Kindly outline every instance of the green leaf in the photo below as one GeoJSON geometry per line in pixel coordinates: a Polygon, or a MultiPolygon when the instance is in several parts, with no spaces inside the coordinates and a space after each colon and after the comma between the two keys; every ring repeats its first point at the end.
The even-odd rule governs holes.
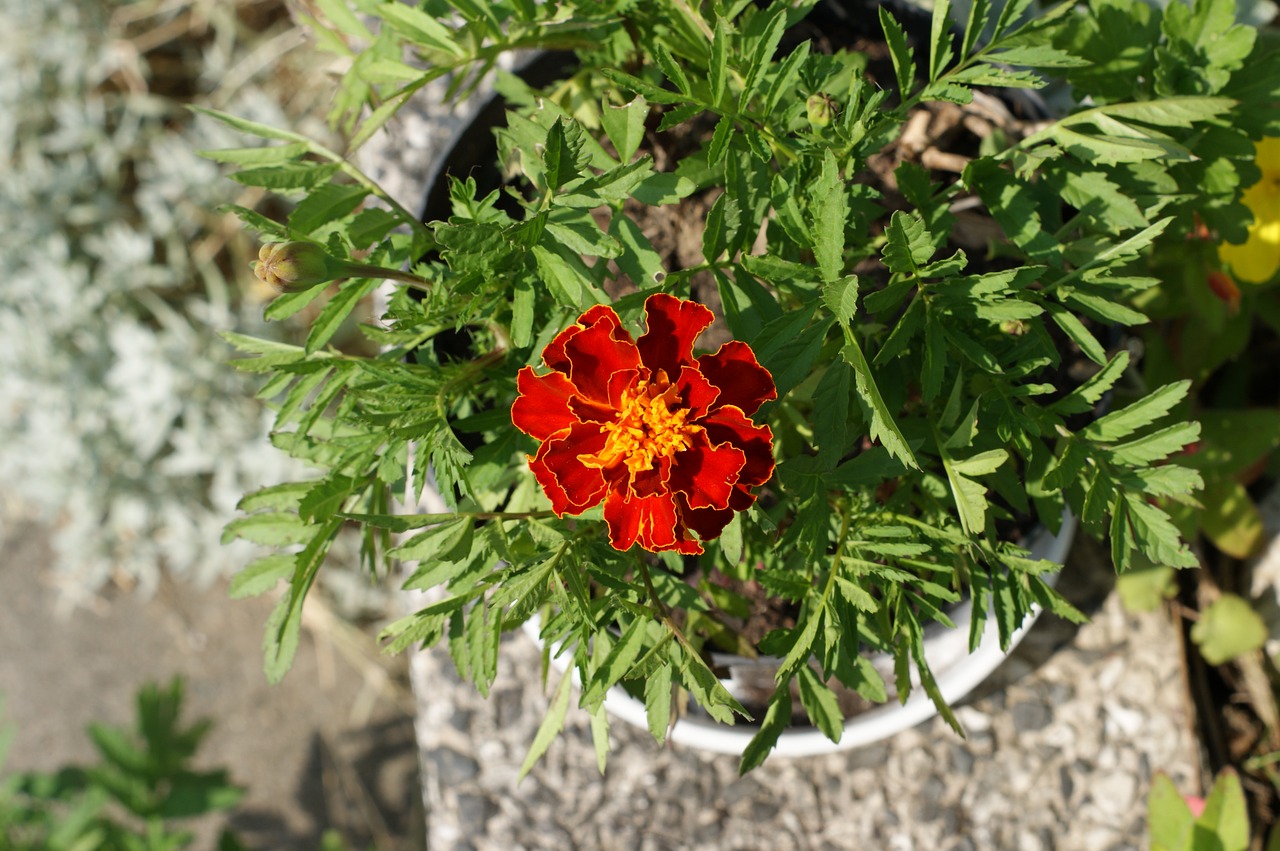
{"type": "Polygon", "coordinates": [[[635,662],[644,646],[648,621],[641,618],[635,618],[619,638],[584,689],[579,704],[589,709],[599,701],[603,700],[607,690],[619,682],[627,673],[635,662]]]}
{"type": "Polygon", "coordinates": [[[786,8],[781,4],[773,4],[764,14],[762,33],[755,45],[743,75],[743,87],[738,100],[738,112],[746,112],[759,86],[765,68],[769,66],[771,60],[786,29],[787,21],[786,8]]]}
{"type": "Polygon", "coordinates": [[[565,184],[582,176],[582,156],[584,145],[581,127],[574,121],[567,122],[558,116],[548,132],[542,156],[544,165],[544,177],[548,191],[555,191],[565,184]]]}
{"type": "Polygon", "coordinates": [[[1105,350],[1099,341],[1084,325],[1079,318],[1072,313],[1056,305],[1048,305],[1050,317],[1069,338],[1080,347],[1082,353],[1100,365],[1108,363],[1105,350]]]}
{"type": "Polygon", "coordinates": [[[375,14],[387,21],[393,28],[409,37],[416,45],[428,49],[441,51],[454,57],[463,58],[468,54],[455,40],[455,33],[430,14],[416,7],[400,3],[382,3],[374,7],[375,14]]]}
{"type": "Polygon", "coordinates": [[[1087,439],[1098,442],[1111,442],[1121,439],[1164,416],[1186,397],[1190,387],[1190,380],[1184,380],[1165,385],[1136,402],[1096,420],[1083,430],[1082,435],[1087,439]]]}
{"type": "Polygon", "coordinates": [[[662,664],[645,680],[644,693],[649,731],[660,745],[665,741],[670,724],[672,701],[672,669],[670,665],[662,664]]]}
{"type": "Polygon", "coordinates": [[[1144,495],[1124,494],[1124,515],[1129,525],[1129,531],[1121,535],[1154,563],[1177,567],[1198,567],[1200,562],[1180,538],[1180,533],[1164,510],[1147,502],[1144,495]]]}
{"type": "Polygon", "coordinates": [[[697,184],[688,178],[671,173],[654,173],[647,178],[633,190],[632,197],[646,206],[657,206],[676,203],[697,191],[697,184]]]}
{"type": "Polygon", "coordinates": [[[241,170],[229,175],[231,179],[244,185],[261,187],[276,190],[301,189],[310,189],[329,180],[337,173],[339,166],[335,163],[288,162],[274,165],[253,167],[241,170]]]}
{"type": "Polygon", "coordinates": [[[288,218],[289,226],[300,234],[309,235],[322,225],[343,217],[354,211],[369,194],[369,190],[359,185],[327,183],[312,191],[297,205],[288,218]]]}
{"type": "Polygon", "coordinates": [[[1201,612],[1199,620],[1192,626],[1191,639],[1199,648],[1206,661],[1213,665],[1222,665],[1240,656],[1261,648],[1268,637],[1268,631],[1264,622],[1247,600],[1233,594],[1225,593],[1201,612]]]}
{"type": "Polygon", "coordinates": [[[723,18],[717,18],[713,35],[710,46],[708,73],[710,92],[709,103],[713,108],[717,108],[723,99],[728,70],[727,65],[727,59],[729,35],[729,22],[723,18]]]}
{"type": "Polygon", "coordinates": [[[1153,566],[1142,568],[1135,568],[1116,577],[1116,590],[1126,610],[1133,613],[1154,611],[1177,594],[1176,573],[1175,568],[1164,566],[1153,566]]]}
{"type": "Polygon", "coordinates": [[[614,214],[611,219],[608,233],[621,246],[622,250],[615,259],[619,269],[630,278],[637,288],[643,290],[662,283],[666,275],[661,258],[641,229],[634,221],[621,212],[614,214]]]}
{"type": "Polygon", "coordinates": [[[900,97],[905,99],[912,90],[915,73],[913,52],[908,46],[905,34],[901,26],[883,4],[877,7],[880,21],[895,72],[900,97]]]}
{"type": "Polygon", "coordinates": [[[790,725],[791,715],[791,697],[788,683],[784,682],[777,687],[770,700],[765,716],[762,720],[758,731],[745,748],[739,766],[739,775],[742,776],[762,764],[775,746],[780,735],[790,725]]]}
{"type": "Polygon", "coordinates": [[[817,727],[833,742],[838,743],[843,732],[844,720],[834,693],[810,666],[804,664],[797,672],[798,689],[801,703],[813,724],[817,727]]]}
{"type": "Polygon", "coordinates": [[[900,274],[915,274],[920,266],[926,263],[934,253],[931,234],[926,229],[923,220],[917,215],[898,210],[894,212],[885,233],[887,241],[883,251],[884,264],[893,272],[900,274]]]}
{"type": "Polygon", "coordinates": [[[1148,827],[1151,846],[1151,851],[1191,851],[1192,834],[1195,818],[1186,801],[1168,775],[1163,772],[1156,772],[1148,798],[1148,827]]]}
{"type": "Polygon", "coordinates": [[[644,124],[650,109],[649,104],[642,95],[638,95],[622,107],[605,103],[600,112],[601,122],[622,163],[630,161],[638,149],[644,134],[644,124]]]}
{"type": "Polygon", "coordinates": [[[433,561],[454,561],[468,557],[471,551],[474,533],[474,520],[468,516],[461,516],[439,524],[417,535],[389,552],[389,556],[406,561],[428,560],[433,561]]]}
{"type": "Polygon", "coordinates": [[[293,555],[275,554],[258,559],[250,564],[235,576],[230,583],[230,596],[237,600],[266,593],[275,587],[279,582],[293,573],[293,555]]]}
{"type": "Polygon", "coordinates": [[[313,321],[305,346],[305,352],[309,355],[319,350],[332,339],[362,299],[371,293],[381,285],[381,281],[374,279],[353,279],[346,282],[339,288],[339,292],[328,302],[313,321]]]}
{"type": "Polygon", "coordinates": [[[1202,499],[1204,510],[1201,519],[1202,529],[1216,547],[1231,557],[1243,560],[1258,554],[1268,539],[1261,515],[1247,489],[1237,480],[1229,478],[1213,478],[1205,489],[1202,499]]]}
{"type": "Polygon", "coordinates": [[[292,161],[307,153],[310,146],[303,141],[286,145],[208,150],[196,151],[199,156],[219,162],[228,163],[244,166],[269,165],[292,161]]]}
{"type": "Polygon", "coordinates": [[[247,120],[218,110],[196,105],[188,105],[189,109],[199,114],[210,117],[239,131],[248,134],[264,138],[282,140],[296,143],[306,146],[309,150],[313,142],[305,136],[260,123],[247,120]]]}
{"type": "Polygon", "coordinates": [[[919,464],[881,395],[870,367],[851,329],[845,325],[845,344],[841,351],[842,357],[853,367],[855,374],[855,388],[869,414],[871,438],[879,441],[890,454],[911,468],[920,469],[919,464]]]}
{"type": "Polygon", "coordinates": [[[825,149],[818,178],[812,189],[813,194],[810,208],[813,214],[812,229],[814,244],[814,257],[824,281],[832,282],[840,278],[843,267],[843,255],[845,244],[845,225],[848,213],[848,203],[844,185],[839,173],[839,167],[831,150],[825,149]]]}
{"type": "Polygon", "coordinates": [[[1085,67],[1090,65],[1089,61],[1045,44],[1028,44],[1021,46],[1004,49],[984,55],[979,61],[991,63],[1039,68],[1062,68],[1085,67]]]}
{"type": "Polygon", "coordinates": [[[1250,833],[1246,799],[1237,773],[1229,767],[1220,772],[1205,802],[1204,808],[1193,829],[1194,848],[1210,848],[1214,851],[1246,851],[1250,844],[1250,833]]]}
{"type": "Polygon", "coordinates": [[[560,679],[550,707],[539,728],[518,774],[518,779],[523,779],[547,750],[551,743],[563,728],[568,709],[571,690],[572,676],[567,671],[560,679]]]}
{"type": "Polygon", "coordinates": [[[303,542],[310,537],[311,531],[294,512],[265,512],[234,519],[226,525],[222,537],[223,544],[238,538],[260,545],[274,547],[282,547],[303,542]]]}
{"type": "Polygon", "coordinates": [[[1180,423],[1156,431],[1139,438],[1111,447],[1107,454],[1117,463],[1133,466],[1144,466],[1164,459],[1196,441],[1200,435],[1200,423],[1180,423]]]}
{"type": "Polygon", "coordinates": [[[931,25],[929,76],[930,81],[936,81],[953,56],[951,41],[951,27],[950,0],[934,0],[932,12],[931,25]]]}
{"type": "MultiPolygon", "coordinates": [[[[1111,389],[1124,373],[1129,363],[1129,353],[1123,350],[1115,355],[1105,366],[1077,388],[1061,399],[1049,406],[1049,410],[1064,415],[1081,413],[1091,410],[1104,395],[1111,389]]],[[[1089,339],[1097,343],[1096,339],[1089,335],[1089,339]]]]}
{"type": "Polygon", "coordinates": [[[822,298],[824,305],[833,313],[838,323],[845,324],[851,322],[856,312],[859,289],[859,282],[857,276],[852,275],[832,280],[822,287],[822,298]]]}

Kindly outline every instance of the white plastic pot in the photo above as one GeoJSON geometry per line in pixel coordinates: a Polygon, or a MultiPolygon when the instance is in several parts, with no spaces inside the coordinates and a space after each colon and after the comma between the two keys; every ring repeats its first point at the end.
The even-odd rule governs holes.
{"type": "MultiPolygon", "coordinates": [[[[1000,647],[996,620],[988,618],[979,648],[969,654],[969,627],[972,617],[972,601],[967,599],[948,612],[956,627],[952,630],[935,623],[925,629],[924,653],[943,697],[949,704],[959,701],[991,675],[1008,655],[1000,647]]],[[[834,743],[815,727],[791,728],[783,731],[771,756],[796,757],[819,755],[862,747],[887,738],[931,718],[938,712],[933,702],[921,688],[914,688],[905,704],[892,701],[847,719],[839,743],[834,743]]],[[[706,717],[688,716],[677,720],[667,737],[675,743],[712,752],[740,755],[759,729],[753,724],[725,725],[706,717]]],[[[1064,563],[1076,531],[1076,518],[1066,514],[1057,536],[1040,526],[1031,535],[1028,546],[1032,559],[1064,563]]],[[[617,686],[606,695],[604,707],[613,716],[642,729],[648,728],[645,704],[617,686]]],[[[1033,626],[1041,611],[1036,607],[1010,637],[1009,652],[1018,645],[1033,626]]],[[[719,663],[728,661],[730,669],[748,664],[777,665],[769,660],[739,660],[722,657],[715,659],[719,663]]],[[[879,671],[892,671],[892,658],[882,653],[871,660],[879,671]]],[[[525,634],[541,643],[537,618],[524,623],[525,634]]],[[[570,657],[552,655],[552,664],[563,673],[569,667],[570,657]]],[[[738,689],[735,676],[723,681],[732,694],[738,689]]]]}

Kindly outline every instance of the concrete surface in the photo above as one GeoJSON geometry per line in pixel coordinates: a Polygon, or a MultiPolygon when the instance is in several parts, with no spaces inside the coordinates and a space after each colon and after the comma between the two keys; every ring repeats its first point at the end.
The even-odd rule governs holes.
{"type": "Polygon", "coordinates": [[[186,677],[185,719],[208,716],[216,723],[200,754],[201,768],[228,767],[235,782],[248,787],[248,795],[231,814],[203,819],[196,849],[212,848],[222,825],[232,828],[251,848],[275,851],[318,849],[324,829],[336,828],[353,848],[418,849],[424,842],[412,722],[394,674],[359,654],[371,655],[371,641],[360,646],[341,625],[318,624],[318,629],[305,629],[295,667],[280,685],[269,686],[261,670],[262,627],[272,605],[270,599],[230,600],[223,584],[204,589],[168,584],[149,602],[122,593],[92,609],[61,612],[49,569],[48,530],[32,526],[0,546],[0,723],[15,728],[14,743],[3,771],[55,769],[67,763],[93,763],[97,757],[83,730],[92,720],[125,727],[133,722],[135,690],[146,681],[168,682],[175,673],[186,677]]]}

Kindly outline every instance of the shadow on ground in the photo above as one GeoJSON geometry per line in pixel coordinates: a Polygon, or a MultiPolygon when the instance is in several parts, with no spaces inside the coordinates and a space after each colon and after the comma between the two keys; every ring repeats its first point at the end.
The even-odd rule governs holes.
{"type": "Polygon", "coordinates": [[[426,842],[412,722],[403,693],[367,664],[354,660],[324,634],[306,630],[292,671],[279,686],[268,685],[261,669],[261,637],[271,600],[230,600],[223,585],[202,589],[167,582],[152,601],[120,594],[91,608],[58,613],[58,594],[49,571],[48,530],[29,526],[4,540],[0,558],[0,688],[6,724],[14,728],[15,738],[3,771],[51,771],[65,764],[97,761],[84,729],[92,720],[124,726],[133,718],[133,697],[140,685],[181,675],[186,679],[186,718],[209,717],[215,725],[200,754],[200,767],[224,766],[249,793],[230,815],[211,816],[192,826],[197,832],[196,848],[214,848],[216,835],[227,826],[238,833],[249,848],[294,851],[318,849],[325,830],[337,829],[353,850],[416,851],[426,842]]]}

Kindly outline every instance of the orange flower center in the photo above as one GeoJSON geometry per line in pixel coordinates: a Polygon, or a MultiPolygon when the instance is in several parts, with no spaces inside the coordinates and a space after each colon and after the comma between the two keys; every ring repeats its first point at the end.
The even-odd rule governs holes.
{"type": "Polygon", "coordinates": [[[603,425],[607,435],[605,447],[598,455],[580,458],[586,465],[606,469],[623,462],[632,474],[652,469],[657,459],[671,456],[690,447],[693,436],[702,430],[701,426],[685,423],[689,410],[685,408],[671,409],[678,400],[677,390],[660,371],[654,381],[640,381],[633,387],[624,392],[617,420],[603,425]]]}

